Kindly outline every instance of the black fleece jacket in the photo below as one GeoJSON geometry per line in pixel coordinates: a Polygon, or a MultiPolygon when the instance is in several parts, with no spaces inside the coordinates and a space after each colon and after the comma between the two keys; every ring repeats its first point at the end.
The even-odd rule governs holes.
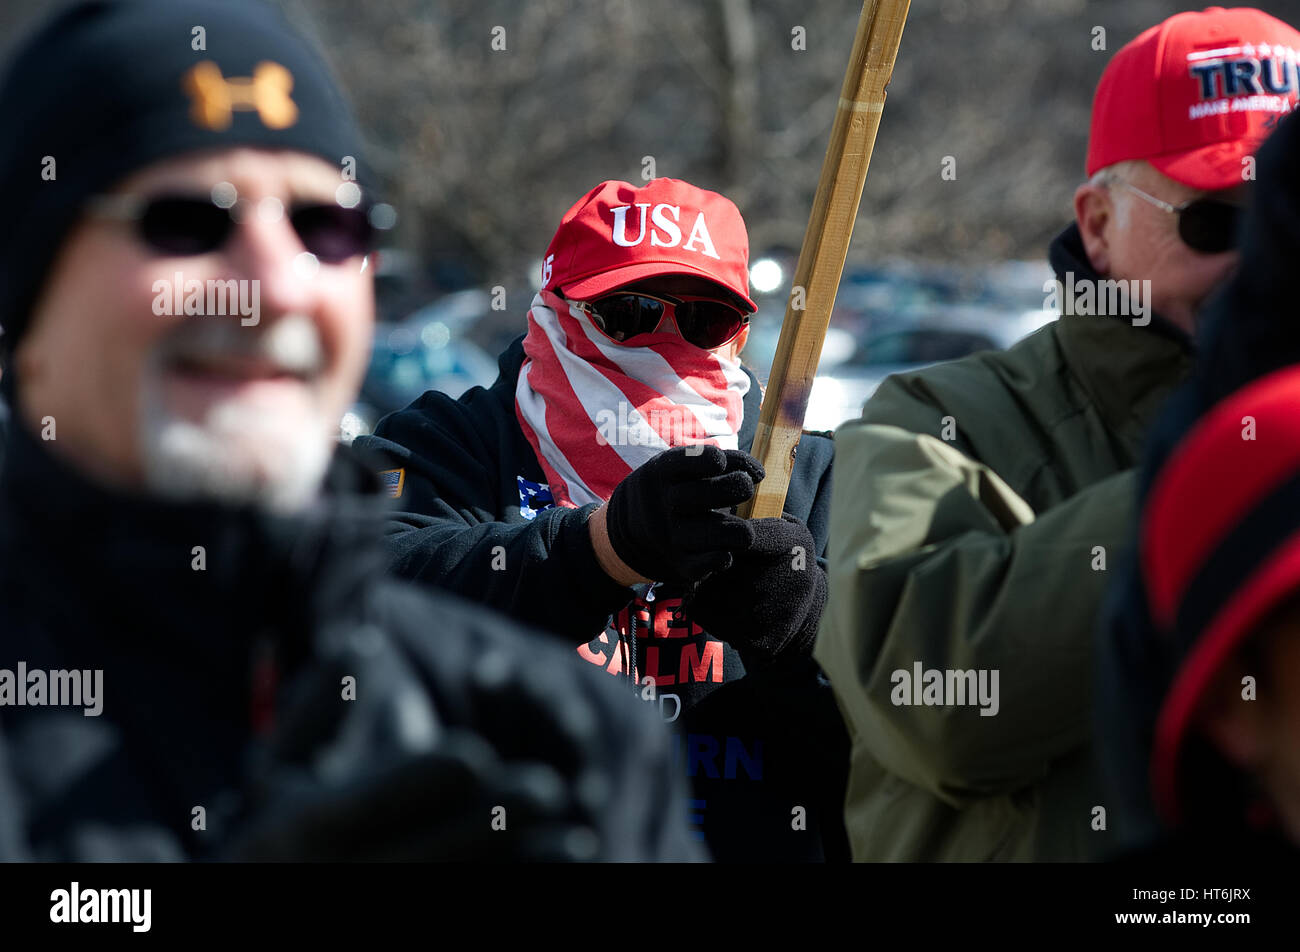
{"type": "MultiPolygon", "coordinates": [[[[841,811],[848,760],[848,737],[824,676],[810,655],[783,657],[748,673],[737,649],[713,637],[690,619],[689,593],[662,586],[636,591],[613,582],[598,565],[585,522],[595,506],[570,509],[550,506],[546,477],[516,418],[515,389],[524,355],[521,336],[499,357],[500,376],[490,388],[474,388],[457,400],[433,391],[379,422],[374,436],[359,438],[353,446],[386,470],[401,512],[389,522],[387,537],[394,571],[487,604],[550,631],[577,648],[579,657],[616,675],[655,679],[655,701],[678,732],[678,761],[694,784],[692,812],[716,859],[820,860],[848,858],[841,811]]],[[[784,510],[809,525],[821,560],[827,543],[832,442],[826,435],[804,434],[784,510]]],[[[761,395],[752,374],[738,446],[748,451],[756,429],[761,395]]]]}
{"type": "MultiPolygon", "coordinates": [[[[569,653],[480,607],[386,577],[379,535],[385,510],[372,474],[340,454],[323,497],[308,511],[288,517],[212,504],[182,504],[108,491],[84,480],[13,419],[0,484],[0,686],[0,796],[0,861],[531,859],[686,860],[702,857],[679,806],[685,785],[671,775],[669,735],[652,715],[594,673],[574,668],[569,653]],[[102,671],[96,716],[84,716],[81,706],[18,705],[12,687],[19,672],[102,671]],[[507,808],[508,832],[492,830],[493,807],[507,808]]],[[[32,692],[42,679],[17,686],[27,700],[55,700],[32,692]]]]}

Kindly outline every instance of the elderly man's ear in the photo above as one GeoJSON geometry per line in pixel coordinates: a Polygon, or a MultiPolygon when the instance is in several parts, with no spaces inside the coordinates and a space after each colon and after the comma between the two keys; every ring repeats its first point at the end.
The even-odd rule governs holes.
{"type": "Polygon", "coordinates": [[[1115,212],[1112,195],[1106,186],[1085,182],[1076,189],[1073,202],[1075,214],[1085,251],[1090,263],[1099,275],[1106,276],[1111,271],[1111,260],[1107,232],[1115,212]]]}

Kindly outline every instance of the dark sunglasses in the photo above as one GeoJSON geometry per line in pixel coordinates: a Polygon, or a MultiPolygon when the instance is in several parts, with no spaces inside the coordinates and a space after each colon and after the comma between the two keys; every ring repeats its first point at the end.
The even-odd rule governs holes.
{"type": "MultiPolygon", "coordinates": [[[[97,216],[136,223],[139,236],[150,248],[165,255],[180,256],[198,255],[218,250],[229,238],[238,220],[254,210],[240,208],[241,201],[228,206],[216,204],[211,198],[176,195],[147,197],[130,195],[109,195],[95,197],[88,205],[88,211],[97,216]]],[[[306,250],[323,262],[335,264],[373,250],[375,229],[369,218],[370,204],[363,202],[352,208],[329,202],[300,202],[287,208],[288,219],[306,250]]]]}
{"type": "Polygon", "coordinates": [[[1199,198],[1177,206],[1149,194],[1123,180],[1117,178],[1111,180],[1111,184],[1121,185],[1162,210],[1175,214],[1178,220],[1178,232],[1181,240],[1190,248],[1200,253],[1215,254],[1234,249],[1237,243],[1237,224],[1241,209],[1236,205],[1213,199],[1199,198]]]}
{"type": "Polygon", "coordinates": [[[667,297],[637,292],[618,292],[587,302],[575,302],[579,308],[589,315],[593,323],[605,336],[620,344],[637,335],[656,332],[666,318],[673,318],[683,338],[698,347],[710,350],[725,345],[735,338],[749,322],[751,316],[732,305],[712,298],[692,296],[667,297]]]}

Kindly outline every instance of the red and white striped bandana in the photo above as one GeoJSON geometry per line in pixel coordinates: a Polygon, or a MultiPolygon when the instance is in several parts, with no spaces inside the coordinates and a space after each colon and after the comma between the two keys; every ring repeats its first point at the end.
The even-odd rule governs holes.
{"type": "Polygon", "coordinates": [[[516,393],[516,413],[546,475],[556,504],[572,508],[607,500],[623,477],[669,447],[700,443],[736,449],[750,379],[739,364],[702,349],[669,332],[641,335],[647,346],[621,346],[600,333],[585,314],[551,291],[542,291],[533,299],[516,393]]]}

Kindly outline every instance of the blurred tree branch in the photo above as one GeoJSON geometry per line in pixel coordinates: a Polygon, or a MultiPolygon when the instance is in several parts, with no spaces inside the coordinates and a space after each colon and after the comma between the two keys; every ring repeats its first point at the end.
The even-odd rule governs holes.
{"type": "MultiPolygon", "coordinates": [[[[842,0],[370,0],[274,0],[326,50],[358,110],[386,196],[400,211],[398,241],[428,263],[458,261],[477,283],[522,288],[566,207],[603,178],[640,179],[645,155],[653,157],[656,171],[728,193],[745,213],[755,257],[774,244],[797,249],[805,228],[860,5],[842,0]],[[495,27],[504,27],[505,50],[492,49],[495,27]],[[807,37],[804,50],[791,45],[796,27],[807,37]]],[[[1010,256],[1042,256],[1045,242],[1070,219],[1069,198],[1082,173],[1091,95],[1104,64],[1123,42],[1177,10],[1201,7],[1163,0],[913,0],[850,254],[850,268],[891,255],[969,261],[1010,256]],[[945,155],[956,160],[957,180],[939,178],[945,155]],[[1106,29],[1106,50],[1091,48],[1095,27],[1106,29]]],[[[0,8],[0,42],[11,42],[38,14],[59,5],[49,0],[4,0],[0,8]]],[[[1261,3],[1281,19],[1300,24],[1300,0],[1261,3]]]]}

